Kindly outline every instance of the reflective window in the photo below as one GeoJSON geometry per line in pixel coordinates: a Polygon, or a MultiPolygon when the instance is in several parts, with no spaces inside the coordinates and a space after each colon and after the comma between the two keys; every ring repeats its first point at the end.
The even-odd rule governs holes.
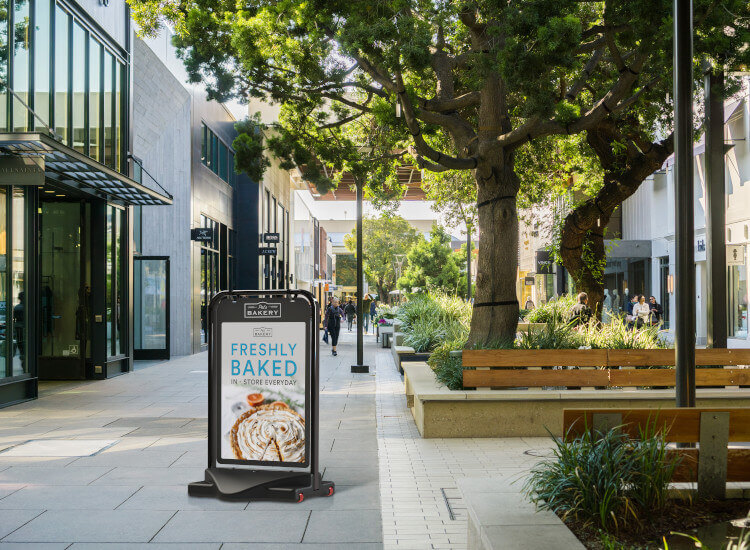
{"type": "Polygon", "coordinates": [[[9,13],[8,8],[9,4],[8,0],[0,0],[0,130],[6,130],[8,125],[7,112],[4,107],[7,103],[7,90],[6,85],[9,73],[7,60],[9,51],[8,36],[9,13]]]}
{"type": "MultiPolygon", "coordinates": [[[[50,67],[51,5],[50,0],[36,0],[34,10],[34,111],[45,124],[50,125],[50,67]]],[[[34,117],[34,124],[37,131],[47,131],[47,127],[38,119],[34,117]]]]}
{"type": "MultiPolygon", "coordinates": [[[[81,153],[85,153],[86,137],[85,116],[86,86],[86,65],[82,62],[74,62],[72,66],[72,91],[73,95],[72,99],[73,135],[73,147],[81,153]]],[[[86,60],[86,51],[87,33],[77,22],[73,22],[73,29],[72,60],[86,60]]]]}
{"type": "Polygon", "coordinates": [[[127,82],[126,73],[126,66],[118,61],[117,63],[115,87],[115,127],[114,146],[115,164],[121,172],[127,171],[127,160],[123,152],[123,139],[122,132],[124,128],[122,124],[123,110],[123,85],[127,82]]]}
{"type": "Polygon", "coordinates": [[[61,137],[63,142],[69,144],[68,125],[68,109],[69,75],[68,67],[69,60],[68,51],[69,41],[68,36],[70,21],[70,16],[57,5],[55,11],[55,48],[54,81],[55,96],[54,103],[54,113],[55,121],[54,128],[57,135],[61,137]]]}
{"type": "Polygon", "coordinates": [[[114,98],[113,94],[114,86],[114,59],[111,53],[104,51],[104,58],[103,85],[103,95],[104,107],[103,112],[104,134],[104,156],[103,160],[105,164],[111,167],[115,167],[114,158],[114,134],[115,130],[114,119],[114,98]]]}
{"type": "Polygon", "coordinates": [[[30,114],[27,106],[29,102],[29,62],[30,34],[30,13],[28,0],[22,1],[16,0],[14,7],[14,31],[13,36],[14,40],[13,53],[13,89],[17,95],[13,97],[13,130],[19,132],[27,131],[30,114]]]}
{"type": "Polygon", "coordinates": [[[27,317],[25,307],[26,284],[25,269],[25,249],[24,245],[26,225],[25,204],[25,188],[13,187],[12,207],[11,286],[13,340],[15,340],[12,351],[12,366],[14,375],[28,373],[27,348],[27,317]]]}
{"type": "Polygon", "coordinates": [[[102,160],[101,141],[100,131],[101,127],[101,82],[102,46],[92,38],[89,42],[89,131],[89,156],[97,160],[102,160]]]}
{"type": "MultiPolygon", "coordinates": [[[[0,378],[5,377],[13,376],[12,362],[7,361],[9,342],[8,336],[10,320],[7,290],[8,286],[7,225],[7,187],[0,187],[0,378]]],[[[12,346],[12,338],[10,341],[12,346]]]]}

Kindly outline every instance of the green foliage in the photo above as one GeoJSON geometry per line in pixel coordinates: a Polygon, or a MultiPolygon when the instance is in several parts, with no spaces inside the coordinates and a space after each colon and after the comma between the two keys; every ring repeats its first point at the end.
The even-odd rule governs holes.
{"type": "MultiPolygon", "coordinates": [[[[405,257],[411,246],[418,238],[418,233],[404,218],[389,212],[385,212],[378,217],[363,217],[363,249],[364,253],[363,264],[365,277],[369,284],[376,287],[380,299],[384,301],[388,299],[389,293],[396,287],[397,272],[396,257],[401,254],[405,257]]],[[[344,243],[349,250],[356,251],[356,229],[344,237],[344,243]]]]}
{"type": "Polygon", "coordinates": [[[422,291],[435,290],[442,292],[456,293],[462,283],[460,264],[450,247],[451,238],[442,227],[436,225],[432,229],[430,239],[426,240],[420,235],[417,242],[409,251],[407,255],[407,267],[397,283],[399,287],[409,292],[418,289],[422,291]]]}
{"type": "Polygon", "coordinates": [[[356,286],[357,282],[356,269],[356,259],[354,254],[336,254],[336,267],[335,274],[336,284],[342,286],[356,286]]]}
{"type": "Polygon", "coordinates": [[[397,317],[402,321],[401,330],[405,334],[404,339],[405,344],[413,348],[418,352],[432,351],[435,347],[444,342],[465,341],[468,336],[471,317],[471,305],[457,297],[438,292],[434,293],[414,295],[404,304],[399,307],[397,317]]]}
{"type": "Polygon", "coordinates": [[[586,430],[584,434],[573,439],[554,439],[553,458],[542,461],[533,468],[524,488],[526,494],[539,508],[553,511],[564,519],[570,519],[600,527],[610,532],[622,529],[637,529],[644,518],[664,508],[668,496],[669,482],[678,464],[678,457],[668,457],[665,438],[651,426],[633,440],[616,427],[603,434],[586,430]]]}
{"type": "Polygon", "coordinates": [[[463,390],[463,369],[461,356],[454,357],[449,354],[452,351],[462,350],[466,344],[466,337],[453,340],[445,341],[441,343],[434,349],[427,362],[435,374],[437,380],[452,390],[463,390]]]}
{"type": "Polygon", "coordinates": [[[390,319],[394,319],[398,311],[398,307],[389,305],[384,303],[382,303],[376,307],[376,313],[379,318],[390,319]]]}
{"type": "Polygon", "coordinates": [[[264,156],[263,143],[263,126],[260,121],[260,112],[243,120],[235,124],[235,128],[238,133],[232,144],[235,154],[234,160],[235,164],[234,168],[236,173],[245,172],[254,182],[259,182],[270,163],[268,159],[264,156]]]}
{"type": "Polygon", "coordinates": [[[555,299],[550,300],[546,303],[539,306],[533,309],[525,316],[524,320],[529,323],[547,323],[554,320],[560,323],[567,322],[568,320],[571,308],[576,304],[577,300],[574,296],[568,295],[563,295],[555,299]]]}

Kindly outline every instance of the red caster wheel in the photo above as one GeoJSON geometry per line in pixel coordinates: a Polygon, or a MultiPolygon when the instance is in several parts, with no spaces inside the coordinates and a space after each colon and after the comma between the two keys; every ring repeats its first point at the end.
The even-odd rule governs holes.
{"type": "Polygon", "coordinates": [[[299,503],[303,502],[304,498],[304,494],[299,494],[299,497],[297,502],[299,503]]]}
{"type": "Polygon", "coordinates": [[[327,496],[331,497],[334,493],[334,487],[330,487],[327,496]]]}

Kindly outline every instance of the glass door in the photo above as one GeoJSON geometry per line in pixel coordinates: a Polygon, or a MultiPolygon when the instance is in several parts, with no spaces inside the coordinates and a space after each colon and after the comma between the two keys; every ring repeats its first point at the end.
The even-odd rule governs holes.
{"type": "Polygon", "coordinates": [[[170,359],[170,314],[169,291],[169,257],[152,257],[140,256],[134,258],[134,359],[170,359]]]}
{"type": "Polygon", "coordinates": [[[55,196],[41,198],[39,241],[40,279],[40,318],[39,379],[84,379],[86,375],[86,358],[90,356],[90,301],[91,289],[89,281],[90,267],[88,256],[87,230],[90,211],[86,202],[55,196]]]}

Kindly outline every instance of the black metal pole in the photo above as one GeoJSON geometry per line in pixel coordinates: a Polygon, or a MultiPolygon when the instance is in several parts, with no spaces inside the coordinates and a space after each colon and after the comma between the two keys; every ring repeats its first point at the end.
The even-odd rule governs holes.
{"type": "Polygon", "coordinates": [[[364,276],[363,271],[363,232],[362,228],[363,206],[363,184],[359,179],[356,183],[357,218],[356,221],[356,237],[357,241],[356,245],[357,249],[356,257],[357,267],[357,293],[356,297],[357,303],[357,357],[356,364],[351,366],[351,372],[356,373],[369,373],[369,367],[364,364],[363,353],[363,280],[364,276]]]}
{"type": "Polygon", "coordinates": [[[676,406],[681,407],[695,407],[695,286],[694,239],[693,129],[692,32],[692,0],[674,0],[674,78],[675,172],[674,176],[675,196],[675,216],[676,234],[675,239],[676,273],[675,295],[676,311],[675,320],[676,394],[676,406]]]}
{"type": "Polygon", "coordinates": [[[706,116],[705,144],[706,202],[707,278],[709,290],[707,304],[707,346],[713,348],[727,348],[727,290],[726,267],[726,235],[724,142],[724,73],[722,67],[713,68],[707,65],[704,82],[704,92],[706,116]]]}
{"type": "Polygon", "coordinates": [[[471,253],[472,249],[471,230],[472,229],[471,225],[467,225],[467,285],[467,300],[471,301],[472,294],[471,271],[471,253]]]}

